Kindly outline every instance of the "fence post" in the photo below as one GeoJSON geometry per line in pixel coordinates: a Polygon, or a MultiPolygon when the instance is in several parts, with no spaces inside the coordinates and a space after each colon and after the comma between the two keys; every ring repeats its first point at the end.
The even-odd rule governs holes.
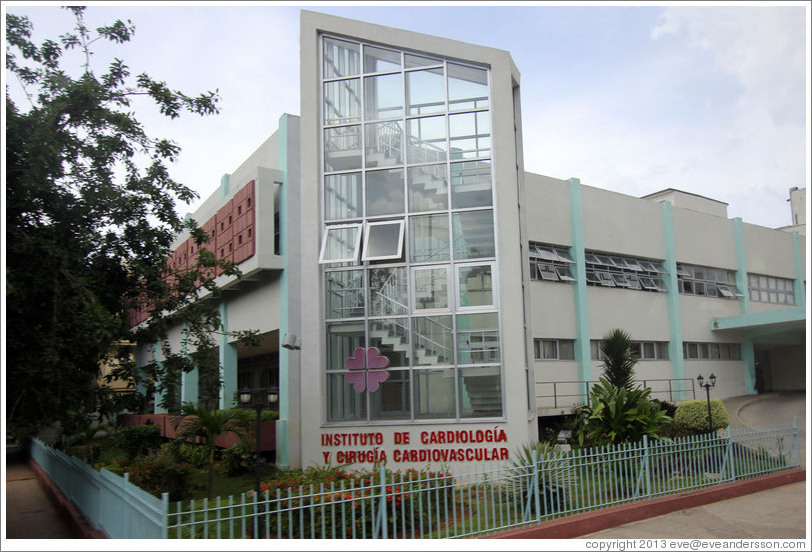
{"type": "Polygon", "coordinates": [[[736,480],[735,460],[733,450],[733,442],[732,431],[730,425],[728,425],[727,430],[727,435],[728,439],[727,450],[728,452],[727,456],[727,460],[728,468],[730,472],[730,480],[735,482],[736,480]]]}
{"type": "MultiPolygon", "coordinates": [[[[388,532],[386,510],[386,475],[385,468],[383,465],[380,469],[380,481],[381,495],[378,516],[378,522],[380,534],[380,538],[387,539],[388,537],[388,532]]],[[[377,536],[373,526],[373,539],[377,536]]]]}
{"type": "Polygon", "coordinates": [[[169,511],[169,493],[163,492],[161,498],[161,509],[159,523],[160,523],[161,537],[163,539],[168,539],[169,511]]]}
{"type": "Polygon", "coordinates": [[[643,447],[644,451],[643,468],[645,472],[646,488],[646,498],[649,499],[651,498],[651,472],[650,467],[649,448],[648,437],[645,433],[643,436],[643,447]]]}
{"type": "Polygon", "coordinates": [[[541,519],[541,503],[539,493],[540,482],[539,479],[539,470],[538,468],[539,460],[537,456],[537,450],[534,448],[532,452],[533,470],[533,477],[531,483],[533,486],[533,493],[536,509],[536,519],[537,521],[541,519]]]}

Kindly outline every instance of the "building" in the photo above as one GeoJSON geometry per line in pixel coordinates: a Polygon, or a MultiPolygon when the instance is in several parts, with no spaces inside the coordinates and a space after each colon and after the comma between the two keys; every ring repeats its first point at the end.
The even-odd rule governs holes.
{"type": "MultiPolygon", "coordinates": [[[[244,278],[221,277],[220,311],[225,329],[258,329],[263,339],[260,350],[242,349],[223,336],[220,348],[223,382],[221,406],[234,406],[238,389],[249,387],[261,402],[268,388],[278,386],[277,463],[286,467],[351,463],[364,466],[383,460],[394,469],[445,465],[455,470],[473,462],[505,461],[511,452],[538,437],[540,419],[571,412],[601,373],[598,342],[609,329],[623,328],[639,341],[638,377],[661,398],[676,402],[694,397],[696,375],[717,375],[716,397],[805,387],[805,234],[764,228],[727,218],[726,203],[671,189],[641,199],[523,171],[519,72],[504,51],[303,11],[301,23],[301,116],[282,116],[278,130],[221,184],[193,218],[212,235],[215,255],[238,262],[244,278]]],[[[180,267],[196,254],[186,235],[180,235],[171,262],[180,267]]],[[[183,401],[198,398],[195,373],[183,375],[183,401]]],[[[139,363],[155,357],[155,348],[141,347],[139,363]]],[[[171,338],[180,344],[182,327],[171,338]]]]}

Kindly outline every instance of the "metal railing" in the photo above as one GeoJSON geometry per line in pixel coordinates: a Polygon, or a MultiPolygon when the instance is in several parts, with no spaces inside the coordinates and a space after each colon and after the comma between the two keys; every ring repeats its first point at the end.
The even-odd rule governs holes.
{"type": "MultiPolygon", "coordinates": [[[[589,393],[592,386],[596,385],[599,381],[579,380],[555,381],[537,382],[537,386],[552,386],[552,392],[537,394],[538,408],[564,408],[575,407],[585,404],[589,405],[589,393]],[[543,399],[553,399],[547,402],[543,399]]],[[[651,398],[674,402],[697,398],[693,378],[673,378],[671,379],[650,379],[638,380],[642,389],[651,388],[651,398]]]]}
{"type": "MultiPolygon", "coordinates": [[[[611,446],[556,452],[538,457],[534,451],[525,460],[455,473],[408,470],[394,473],[382,467],[366,473],[324,483],[271,489],[265,484],[259,497],[252,492],[211,501],[204,499],[169,503],[165,493],[148,512],[152,526],[139,525],[122,538],[255,538],[326,539],[393,538],[406,539],[475,537],[515,528],[536,525],[557,518],[754,477],[801,466],[797,422],[760,428],[731,429],[670,440],[652,440],[611,446]]],[[[117,538],[97,517],[102,515],[131,517],[133,494],[127,491],[110,498],[103,509],[76,502],[94,526],[117,538]]],[[[435,462],[434,452],[463,455],[455,460],[477,461],[474,448],[440,450],[415,449],[416,462],[435,462]]],[[[51,460],[45,460],[44,469],[60,488],[70,484],[73,476],[53,473],[51,460]]],[[[62,454],[38,443],[35,459],[62,454]]],[[[76,460],[69,460],[76,470],[91,470],[76,460]]],[[[89,485],[82,477],[75,484],[89,485]]]]}

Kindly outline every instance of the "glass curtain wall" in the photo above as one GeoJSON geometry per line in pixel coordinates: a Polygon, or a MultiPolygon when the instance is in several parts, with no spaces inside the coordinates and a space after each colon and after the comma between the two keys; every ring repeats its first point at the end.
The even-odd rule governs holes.
{"type": "Polygon", "coordinates": [[[497,304],[496,237],[493,199],[490,74],[488,68],[344,38],[323,36],[321,77],[322,179],[322,243],[320,255],[324,298],[325,374],[327,389],[327,417],[330,422],[483,418],[503,416],[501,332],[497,304]]]}

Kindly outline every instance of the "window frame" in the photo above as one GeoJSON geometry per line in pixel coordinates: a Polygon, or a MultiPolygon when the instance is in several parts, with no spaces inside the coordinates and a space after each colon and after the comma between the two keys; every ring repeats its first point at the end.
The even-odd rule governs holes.
{"type": "Polygon", "coordinates": [[[399,259],[403,256],[404,244],[405,224],[405,220],[389,220],[385,221],[370,221],[365,224],[364,240],[361,261],[375,261],[399,259]],[[397,247],[397,253],[372,257],[367,254],[370,238],[373,231],[373,227],[384,226],[398,225],[399,229],[397,247]]]}
{"type": "Polygon", "coordinates": [[[362,234],[364,229],[361,223],[348,224],[326,225],[322,241],[319,258],[319,264],[329,264],[351,262],[357,262],[359,257],[362,234]],[[355,244],[352,249],[354,252],[352,256],[338,259],[324,259],[330,233],[334,231],[352,228],[358,230],[355,239],[355,244]]]}

